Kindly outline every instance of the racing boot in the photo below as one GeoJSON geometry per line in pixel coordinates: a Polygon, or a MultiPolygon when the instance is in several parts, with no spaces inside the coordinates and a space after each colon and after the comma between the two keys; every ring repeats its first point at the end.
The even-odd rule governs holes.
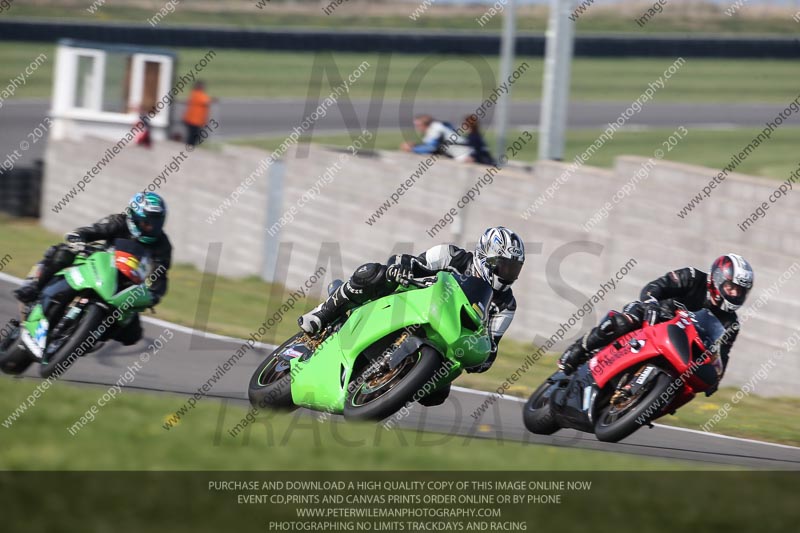
{"type": "Polygon", "coordinates": [[[640,302],[633,302],[626,306],[623,312],[610,311],[601,321],[599,325],[595,327],[566,350],[559,360],[558,366],[568,376],[589,359],[592,353],[606,346],[622,335],[641,327],[642,306],[640,302]]]}
{"type": "Polygon", "coordinates": [[[28,305],[36,301],[40,295],[41,289],[41,274],[42,268],[41,264],[37,264],[33,268],[23,284],[18,288],[13,291],[13,293],[17,300],[23,304],[28,305]]]}
{"type": "Polygon", "coordinates": [[[27,282],[12,292],[18,301],[26,305],[34,302],[38,299],[40,292],[38,288],[38,283],[34,282],[27,282]]]}
{"type": "Polygon", "coordinates": [[[582,347],[582,339],[569,346],[567,349],[559,359],[558,362],[558,367],[564,374],[569,375],[573,373],[577,368],[589,359],[589,353],[582,347]]]}
{"type": "Polygon", "coordinates": [[[347,291],[349,282],[339,286],[326,300],[309,312],[303,315],[298,318],[298,325],[302,331],[311,336],[317,335],[348,310],[352,308],[356,305],[350,298],[347,291]]]}
{"type": "Polygon", "coordinates": [[[592,353],[607,345],[615,336],[608,331],[608,327],[602,322],[601,325],[594,328],[580,339],[567,348],[563,355],[559,359],[558,366],[566,375],[570,375],[581,365],[590,359],[592,353]]]}

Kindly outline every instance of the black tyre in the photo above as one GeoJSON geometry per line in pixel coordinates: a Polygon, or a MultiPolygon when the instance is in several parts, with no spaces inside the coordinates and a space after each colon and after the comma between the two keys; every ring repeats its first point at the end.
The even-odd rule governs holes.
{"type": "Polygon", "coordinates": [[[293,406],[291,391],[291,377],[290,362],[280,356],[285,350],[296,344],[298,339],[302,337],[303,333],[298,333],[285,342],[275,350],[257,367],[250,380],[248,391],[249,400],[252,406],[258,408],[270,407],[275,408],[288,408],[293,406]]]}
{"type": "Polygon", "coordinates": [[[33,362],[34,358],[24,346],[20,340],[20,328],[21,326],[17,325],[16,329],[7,336],[0,344],[0,371],[7,374],[16,375],[23,373],[33,362]]]}
{"type": "Polygon", "coordinates": [[[525,404],[523,410],[523,421],[526,428],[534,434],[549,435],[554,433],[560,429],[560,426],[556,420],[548,399],[554,385],[548,380],[537,388],[525,404]]]}
{"type": "MultiPolygon", "coordinates": [[[[63,343],[49,358],[48,363],[40,366],[40,375],[45,378],[53,376],[59,377],[81,356],[89,354],[102,335],[96,331],[106,316],[105,311],[97,305],[89,304],[84,310],[80,319],[68,336],[64,338],[63,343]]],[[[56,341],[51,339],[51,343],[56,341]]]]}
{"type": "Polygon", "coordinates": [[[629,436],[642,426],[647,424],[659,415],[665,406],[669,404],[674,396],[674,392],[666,402],[660,399],[661,395],[669,389],[672,379],[669,375],[659,371],[651,386],[634,400],[631,404],[621,409],[610,402],[601,409],[595,423],[595,434],[598,440],[606,442],[617,442],[629,436]]]}
{"type": "Polygon", "coordinates": [[[355,383],[360,384],[347,395],[344,407],[344,415],[346,419],[367,420],[381,420],[395,413],[411,401],[420,390],[435,374],[442,364],[442,359],[438,352],[429,346],[422,346],[419,350],[405,358],[395,369],[378,374],[368,366],[356,378],[355,383]]]}
{"type": "Polygon", "coordinates": [[[451,392],[451,384],[448,383],[447,385],[436,391],[426,396],[418,401],[418,403],[424,406],[428,407],[432,407],[436,406],[441,405],[446,401],[449,396],[451,392]]]}

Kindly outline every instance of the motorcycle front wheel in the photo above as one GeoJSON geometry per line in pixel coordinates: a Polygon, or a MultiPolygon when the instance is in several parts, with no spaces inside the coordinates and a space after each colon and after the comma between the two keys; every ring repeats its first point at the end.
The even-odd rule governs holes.
{"type": "Polygon", "coordinates": [[[106,312],[97,304],[90,303],[84,310],[78,323],[60,334],[57,339],[49,340],[50,345],[59,342],[63,343],[55,351],[47,363],[42,365],[40,369],[40,374],[44,379],[53,376],[60,377],[78,358],[91,352],[102,336],[99,331],[99,327],[106,316],[106,312]]]}
{"type": "Polygon", "coordinates": [[[291,371],[290,362],[282,356],[283,353],[297,344],[299,339],[303,337],[304,333],[298,333],[289,339],[277,348],[257,367],[250,380],[248,391],[249,400],[252,406],[258,408],[270,407],[275,408],[288,408],[293,406],[291,391],[291,371]]]}
{"type": "Polygon", "coordinates": [[[368,366],[355,379],[356,385],[346,398],[343,415],[348,419],[367,420],[381,420],[392,415],[409,403],[424,395],[418,394],[428,381],[432,379],[442,363],[439,353],[429,346],[422,346],[418,351],[408,356],[394,368],[376,371],[368,366]]]}
{"type": "Polygon", "coordinates": [[[650,423],[672,400],[674,393],[665,402],[660,398],[662,394],[667,393],[672,381],[671,377],[663,372],[659,372],[652,385],[635,397],[631,398],[623,405],[616,405],[610,401],[600,411],[595,424],[595,434],[598,440],[606,442],[617,442],[629,436],[641,427],[650,423]]]}

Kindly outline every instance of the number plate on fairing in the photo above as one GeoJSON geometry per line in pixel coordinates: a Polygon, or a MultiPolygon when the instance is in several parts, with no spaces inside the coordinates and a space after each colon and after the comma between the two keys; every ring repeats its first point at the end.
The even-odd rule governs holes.
{"type": "Polygon", "coordinates": [[[30,334],[26,328],[21,331],[20,337],[23,343],[28,350],[38,359],[42,359],[43,355],[43,350],[30,334]]]}
{"type": "Polygon", "coordinates": [[[653,372],[655,368],[649,365],[638,377],[635,381],[635,385],[643,385],[653,372]]]}

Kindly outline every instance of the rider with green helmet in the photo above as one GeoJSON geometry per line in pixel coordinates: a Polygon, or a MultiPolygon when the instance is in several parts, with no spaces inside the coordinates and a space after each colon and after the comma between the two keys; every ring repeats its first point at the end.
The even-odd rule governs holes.
{"type": "MultiPolygon", "coordinates": [[[[75,257],[75,248],[82,243],[105,241],[110,246],[115,239],[126,239],[138,241],[147,251],[153,274],[149,288],[153,298],[153,305],[157,304],[167,291],[167,272],[171,264],[172,246],[163,229],[166,218],[167,208],[162,196],[152,192],[142,192],[134,195],[123,213],[112,214],[89,226],[79,228],[65,235],[65,243],[52,246],[47,250],[42,260],[32,270],[24,284],[14,292],[17,299],[24,304],[32,304],[40,298],[42,291],[57,272],[73,264],[75,257]]],[[[134,320],[119,331],[115,339],[127,345],[136,343],[142,337],[142,330],[137,315],[134,320]]]]}

